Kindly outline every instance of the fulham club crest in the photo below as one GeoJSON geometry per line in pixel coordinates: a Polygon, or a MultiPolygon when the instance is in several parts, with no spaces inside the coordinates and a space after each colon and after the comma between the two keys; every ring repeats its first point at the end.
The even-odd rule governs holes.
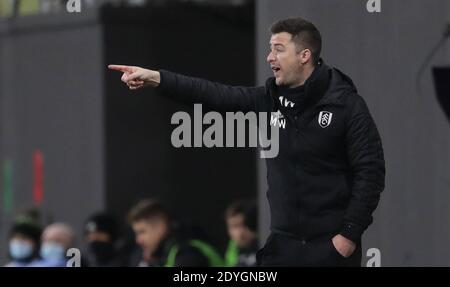
{"type": "Polygon", "coordinates": [[[327,111],[321,111],[319,114],[318,121],[319,125],[323,128],[324,128],[328,127],[331,123],[332,119],[332,113],[327,111]]]}

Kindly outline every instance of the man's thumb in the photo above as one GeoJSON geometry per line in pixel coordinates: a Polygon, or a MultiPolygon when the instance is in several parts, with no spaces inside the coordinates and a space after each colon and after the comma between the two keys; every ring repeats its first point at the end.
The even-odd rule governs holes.
{"type": "Polygon", "coordinates": [[[142,76],[140,72],[138,71],[137,71],[133,73],[127,76],[126,75],[127,81],[132,81],[141,77],[142,76]]]}

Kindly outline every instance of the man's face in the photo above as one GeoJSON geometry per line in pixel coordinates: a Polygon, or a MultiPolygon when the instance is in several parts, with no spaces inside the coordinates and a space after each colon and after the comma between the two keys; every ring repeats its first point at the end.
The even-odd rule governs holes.
{"type": "Polygon", "coordinates": [[[42,243],[52,243],[57,244],[65,248],[66,249],[70,248],[72,244],[72,236],[63,230],[61,230],[57,228],[50,228],[45,230],[43,234],[41,239],[42,243]]]}
{"type": "Polygon", "coordinates": [[[87,235],[86,233],[86,240],[88,243],[95,242],[111,242],[112,240],[111,236],[107,233],[102,231],[95,231],[91,232],[90,231],[87,235]]]}
{"type": "Polygon", "coordinates": [[[33,250],[36,248],[36,244],[32,239],[25,235],[23,235],[19,233],[18,233],[14,235],[10,238],[10,241],[13,241],[21,243],[23,245],[27,245],[32,247],[32,251],[33,250]]]}
{"type": "Polygon", "coordinates": [[[270,47],[270,52],[267,58],[267,61],[270,65],[276,79],[276,83],[278,86],[283,85],[290,87],[294,87],[300,85],[301,79],[300,75],[302,74],[304,63],[305,65],[305,56],[303,53],[305,50],[298,52],[298,49],[292,39],[292,35],[286,32],[282,32],[272,35],[269,43],[270,47]]]}
{"type": "Polygon", "coordinates": [[[231,239],[236,242],[237,245],[242,248],[248,247],[256,237],[256,234],[247,227],[244,222],[244,217],[242,214],[238,214],[227,218],[227,223],[228,233],[231,239]]]}
{"type": "Polygon", "coordinates": [[[30,238],[27,236],[17,233],[10,238],[9,245],[9,249],[11,257],[15,260],[21,260],[32,256],[35,251],[37,247],[35,241],[30,238]]]}
{"type": "Polygon", "coordinates": [[[151,220],[140,220],[133,223],[132,227],[135,233],[136,243],[141,246],[144,251],[152,252],[158,248],[158,246],[167,234],[168,230],[167,222],[163,219],[153,219],[151,220]]]}
{"type": "Polygon", "coordinates": [[[34,241],[32,239],[25,235],[19,233],[15,233],[10,239],[11,241],[14,240],[15,240],[29,244],[33,246],[35,246],[36,245],[34,241]]]}

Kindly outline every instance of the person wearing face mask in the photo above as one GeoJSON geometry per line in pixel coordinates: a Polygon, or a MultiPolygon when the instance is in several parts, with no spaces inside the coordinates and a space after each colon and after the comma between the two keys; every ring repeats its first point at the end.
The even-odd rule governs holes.
{"type": "Polygon", "coordinates": [[[9,249],[9,255],[11,260],[5,267],[32,267],[39,259],[40,239],[42,231],[40,227],[34,224],[26,222],[20,222],[14,224],[10,230],[9,249]]]}
{"type": "Polygon", "coordinates": [[[86,258],[88,266],[93,267],[107,267],[122,266],[123,264],[119,256],[119,251],[117,245],[118,241],[119,229],[118,223],[115,217],[107,213],[97,213],[92,216],[86,221],[85,228],[85,241],[87,244],[87,250],[82,254],[86,254],[86,258]]]}
{"type": "Polygon", "coordinates": [[[43,233],[41,242],[40,255],[42,259],[35,264],[36,267],[66,267],[66,251],[70,248],[74,247],[74,243],[75,235],[72,228],[68,225],[63,223],[55,223],[46,227],[43,233]]]}

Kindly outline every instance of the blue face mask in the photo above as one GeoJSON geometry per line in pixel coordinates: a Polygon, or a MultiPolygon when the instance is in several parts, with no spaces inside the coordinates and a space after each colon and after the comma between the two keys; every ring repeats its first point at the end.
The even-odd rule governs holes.
{"type": "Polygon", "coordinates": [[[14,239],[10,241],[9,245],[9,249],[11,257],[15,260],[22,260],[27,258],[31,256],[33,252],[33,245],[29,242],[17,239],[14,239]]]}
{"type": "Polygon", "coordinates": [[[41,257],[45,260],[50,261],[57,261],[64,260],[65,258],[65,250],[63,246],[57,243],[53,242],[44,242],[41,247],[40,252],[41,257]]]}

